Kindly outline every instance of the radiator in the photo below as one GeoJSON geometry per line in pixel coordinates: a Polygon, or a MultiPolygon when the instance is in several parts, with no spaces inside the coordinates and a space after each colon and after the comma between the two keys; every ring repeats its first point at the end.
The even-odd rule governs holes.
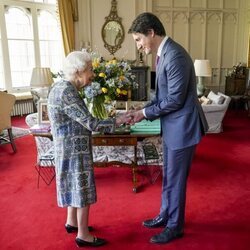
{"type": "Polygon", "coordinates": [[[13,110],[11,114],[11,116],[21,116],[27,114],[34,113],[33,99],[28,99],[26,100],[16,100],[13,110]]]}

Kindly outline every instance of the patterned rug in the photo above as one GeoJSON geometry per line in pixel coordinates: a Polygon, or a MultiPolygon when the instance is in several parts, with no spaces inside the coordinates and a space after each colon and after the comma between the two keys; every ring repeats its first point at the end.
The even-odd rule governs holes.
{"type": "MultiPolygon", "coordinates": [[[[30,132],[29,129],[27,129],[16,127],[12,127],[12,131],[14,138],[14,139],[22,137],[27,135],[31,133],[30,132]]],[[[4,130],[3,133],[0,134],[0,144],[4,144],[9,143],[1,138],[5,138],[9,139],[8,135],[8,131],[6,130],[4,130]]]]}

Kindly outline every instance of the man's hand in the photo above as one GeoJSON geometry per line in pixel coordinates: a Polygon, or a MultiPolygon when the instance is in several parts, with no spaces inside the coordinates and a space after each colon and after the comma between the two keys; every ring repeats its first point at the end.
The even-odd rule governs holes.
{"type": "Polygon", "coordinates": [[[132,125],[138,122],[139,122],[145,118],[143,113],[142,108],[141,110],[137,110],[129,111],[126,113],[129,114],[131,116],[131,120],[130,124],[132,124],[132,125]]]}
{"type": "Polygon", "coordinates": [[[118,127],[124,124],[131,124],[132,120],[132,116],[130,114],[126,113],[125,113],[123,114],[122,114],[116,117],[116,126],[118,127]]]}

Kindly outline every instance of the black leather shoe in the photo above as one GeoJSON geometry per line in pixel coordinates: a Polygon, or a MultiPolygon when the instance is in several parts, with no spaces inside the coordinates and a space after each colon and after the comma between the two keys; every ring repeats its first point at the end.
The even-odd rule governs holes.
{"type": "MultiPolygon", "coordinates": [[[[67,225],[66,223],[65,228],[67,232],[67,233],[71,233],[78,232],[78,227],[75,227],[68,224],[67,225]]],[[[93,227],[89,226],[88,228],[90,232],[93,231],[93,227]]]]}
{"type": "Polygon", "coordinates": [[[68,234],[69,233],[73,233],[78,231],[78,227],[75,227],[68,224],[65,224],[65,228],[68,234]]]}
{"type": "Polygon", "coordinates": [[[167,223],[167,220],[162,218],[159,214],[158,216],[152,219],[146,220],[143,222],[143,226],[150,228],[165,227],[167,223]]]}
{"type": "Polygon", "coordinates": [[[91,242],[85,241],[79,238],[76,238],[75,241],[78,247],[82,247],[87,246],[96,247],[101,246],[107,243],[106,240],[100,238],[94,237],[94,238],[93,242],[91,242]]]}
{"type": "Polygon", "coordinates": [[[169,242],[177,238],[179,238],[183,236],[183,231],[179,231],[175,229],[173,229],[166,227],[160,234],[156,235],[153,236],[150,240],[151,244],[152,243],[164,244],[169,242]]]}

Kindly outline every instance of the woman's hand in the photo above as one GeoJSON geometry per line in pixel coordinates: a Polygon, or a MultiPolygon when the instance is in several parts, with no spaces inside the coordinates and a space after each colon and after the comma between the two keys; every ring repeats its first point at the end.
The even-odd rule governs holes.
{"type": "Polygon", "coordinates": [[[116,126],[118,127],[125,124],[131,124],[132,120],[132,116],[128,113],[123,113],[125,114],[122,114],[116,117],[116,126]]]}

